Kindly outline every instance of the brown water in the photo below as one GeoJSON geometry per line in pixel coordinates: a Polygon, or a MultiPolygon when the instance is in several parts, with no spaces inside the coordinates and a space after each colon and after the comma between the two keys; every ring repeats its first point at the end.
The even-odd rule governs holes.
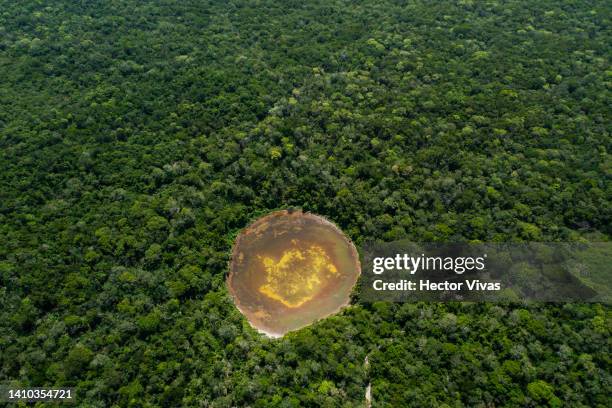
{"type": "Polygon", "coordinates": [[[348,304],[351,291],[360,273],[359,257],[354,245],[334,224],[319,216],[299,211],[278,211],[261,218],[240,233],[234,245],[228,280],[228,288],[238,308],[247,318],[251,325],[260,331],[272,336],[281,336],[290,331],[298,329],[339,311],[344,306],[348,304]]]}

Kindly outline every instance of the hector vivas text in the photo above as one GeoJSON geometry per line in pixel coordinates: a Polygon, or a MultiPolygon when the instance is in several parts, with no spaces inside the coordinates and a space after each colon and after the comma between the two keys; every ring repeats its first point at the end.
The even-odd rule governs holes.
{"type": "MultiPolygon", "coordinates": [[[[422,254],[418,256],[413,256],[406,254],[397,254],[392,257],[374,257],[372,263],[372,272],[377,275],[381,275],[386,271],[404,271],[413,275],[420,271],[453,272],[460,275],[470,271],[483,271],[486,267],[486,254],[476,257],[426,256],[422,254]]],[[[431,281],[427,279],[421,279],[417,282],[405,279],[392,282],[384,282],[381,278],[372,282],[373,290],[412,291],[458,291],[465,290],[488,291],[492,290],[497,291],[501,289],[501,284],[497,282],[482,282],[478,279],[468,280],[461,282],[444,280],[440,281],[431,281]]]]}

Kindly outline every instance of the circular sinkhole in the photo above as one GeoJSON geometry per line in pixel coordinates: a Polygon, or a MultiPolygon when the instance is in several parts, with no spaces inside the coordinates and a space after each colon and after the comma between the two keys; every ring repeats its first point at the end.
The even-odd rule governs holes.
{"type": "Polygon", "coordinates": [[[283,210],[271,213],[257,220],[238,235],[234,245],[227,284],[236,305],[254,328],[272,337],[279,337],[290,331],[304,327],[320,319],[335,313],[348,304],[351,292],[360,274],[359,257],[356,248],[337,226],[320,216],[300,211],[283,210]]]}

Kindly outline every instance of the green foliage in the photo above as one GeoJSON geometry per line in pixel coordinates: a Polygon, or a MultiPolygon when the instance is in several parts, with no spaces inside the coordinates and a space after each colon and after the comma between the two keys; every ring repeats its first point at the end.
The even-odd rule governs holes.
{"type": "Polygon", "coordinates": [[[81,344],[77,344],[74,348],[72,348],[68,354],[64,363],[64,369],[68,377],[74,377],[82,373],[87,367],[93,357],[93,353],[90,349],[85,346],[81,344]]]}
{"type": "MultiPolygon", "coordinates": [[[[250,328],[231,300],[223,283],[234,237],[251,219],[277,208],[297,207],[324,215],[338,224],[358,245],[369,239],[431,241],[547,241],[610,240],[610,208],[610,3],[601,1],[352,1],[200,1],[45,2],[3,1],[0,17],[0,378],[35,385],[77,386],[81,406],[350,407],[363,405],[366,384],[372,384],[373,407],[552,406],[609,407],[611,314],[608,305],[356,304],[339,314],[278,340],[266,339],[250,328]]],[[[518,265],[516,275],[531,273],[518,265]]],[[[593,284],[606,277],[592,276],[593,284]]]]}

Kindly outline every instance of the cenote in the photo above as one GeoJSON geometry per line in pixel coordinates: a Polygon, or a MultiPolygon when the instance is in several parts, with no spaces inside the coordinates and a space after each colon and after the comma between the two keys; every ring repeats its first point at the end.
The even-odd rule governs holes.
{"type": "Polygon", "coordinates": [[[337,312],[349,303],[349,296],[360,274],[359,256],[354,246],[338,227],[324,218],[310,213],[283,210],[271,213],[257,220],[239,234],[234,245],[227,284],[236,305],[254,328],[270,336],[279,337],[290,331],[304,327],[320,319],[337,312]]]}

